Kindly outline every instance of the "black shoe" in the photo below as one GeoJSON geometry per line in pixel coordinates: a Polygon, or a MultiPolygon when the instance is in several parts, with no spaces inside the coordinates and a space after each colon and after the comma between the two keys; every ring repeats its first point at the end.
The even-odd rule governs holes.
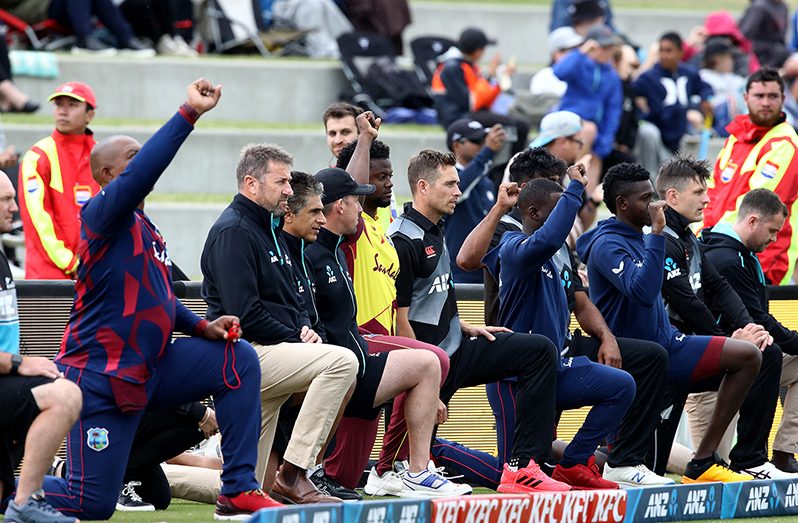
{"type": "Polygon", "coordinates": [[[789,473],[798,473],[798,461],[796,461],[794,454],[786,452],[774,450],[772,462],[779,470],[789,473]]]}
{"type": "Polygon", "coordinates": [[[135,491],[135,487],[141,485],[141,482],[131,481],[125,485],[119,495],[116,507],[116,510],[123,511],[133,511],[137,512],[154,511],[155,509],[153,505],[144,501],[135,491]]]}
{"type": "Polygon", "coordinates": [[[345,488],[332,478],[326,475],[324,469],[320,467],[309,478],[316,488],[325,495],[336,497],[346,502],[355,501],[362,501],[362,496],[353,490],[345,488]]]}
{"type": "Polygon", "coordinates": [[[155,50],[151,47],[147,45],[139,39],[135,37],[133,37],[125,43],[119,46],[119,52],[128,56],[145,57],[151,57],[156,55],[155,50]]]}
{"type": "Polygon", "coordinates": [[[91,37],[87,37],[83,38],[78,38],[71,50],[72,54],[81,55],[110,56],[116,55],[117,51],[116,49],[105,44],[97,38],[91,37]]]}

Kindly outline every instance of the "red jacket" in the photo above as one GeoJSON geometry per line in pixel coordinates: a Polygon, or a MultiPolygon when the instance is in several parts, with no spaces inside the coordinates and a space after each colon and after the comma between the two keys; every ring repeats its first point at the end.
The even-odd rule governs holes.
{"type": "Polygon", "coordinates": [[[710,203],[704,211],[704,226],[713,226],[719,222],[735,223],[737,216],[737,209],[744,195],[750,190],[760,188],[770,189],[778,194],[788,209],[788,218],[775,243],[771,244],[759,257],[764,273],[772,284],[787,284],[791,280],[798,255],[798,219],[793,207],[798,197],[798,137],[793,127],[784,121],[771,128],[765,128],[753,124],[747,115],[739,115],[726,128],[730,135],[719,154],[716,161],[708,192],[710,203]]]}
{"type": "Polygon", "coordinates": [[[37,142],[25,155],[20,166],[18,183],[20,210],[25,236],[26,253],[25,266],[27,279],[68,279],[73,277],[79,262],[77,250],[80,233],[79,211],[84,202],[99,191],[99,185],[93,180],[88,158],[95,143],[91,130],[81,135],[65,135],[55,130],[52,135],[37,142]]]}

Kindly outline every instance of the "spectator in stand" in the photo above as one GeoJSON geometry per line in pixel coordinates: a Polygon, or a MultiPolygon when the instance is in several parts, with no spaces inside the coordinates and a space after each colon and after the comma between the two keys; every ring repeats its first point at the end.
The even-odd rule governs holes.
{"type": "Polygon", "coordinates": [[[604,23],[614,29],[613,20],[613,15],[608,0],[553,0],[552,5],[552,16],[549,30],[552,32],[561,27],[570,26],[574,27],[580,34],[584,34],[593,25],[604,23]]]}
{"type": "Polygon", "coordinates": [[[751,43],[741,32],[734,17],[726,11],[719,11],[708,14],[704,26],[694,31],[694,36],[685,48],[684,60],[690,63],[697,68],[701,67],[705,47],[716,41],[724,42],[732,48],[734,59],[734,72],[739,75],[745,77],[759,69],[760,63],[755,54],[751,43]]]}
{"type": "Polygon", "coordinates": [[[608,26],[600,25],[590,29],[586,35],[586,40],[579,49],[572,51],[553,67],[555,75],[569,85],[558,109],[577,113],[583,120],[582,138],[584,142],[583,155],[592,151],[594,156],[588,171],[589,182],[585,193],[591,196],[599,184],[603,158],[611,152],[616,133],[619,126],[622,109],[623,91],[621,82],[611,63],[616,46],[622,42],[608,26]]]}
{"type": "MultiPolygon", "coordinates": [[[[356,140],[358,136],[358,129],[356,123],[356,117],[364,111],[361,108],[345,102],[338,102],[327,107],[323,114],[323,121],[327,140],[327,144],[334,159],[337,159],[341,150],[346,146],[356,140]]],[[[332,161],[333,166],[336,161],[332,161]]]]}
{"type": "MultiPolygon", "coordinates": [[[[456,49],[450,49],[447,59],[438,67],[433,76],[431,87],[433,98],[440,122],[447,129],[454,121],[465,118],[478,121],[487,128],[500,123],[507,131],[515,134],[517,138],[513,146],[513,152],[520,152],[525,146],[529,129],[528,124],[524,120],[492,112],[491,107],[503,89],[495,79],[498,70],[501,64],[501,58],[498,54],[494,56],[489,65],[487,78],[482,75],[477,64],[484,55],[486,46],[495,44],[495,41],[488,39],[484,32],[476,28],[468,28],[461,33],[456,49]]],[[[514,71],[513,66],[507,65],[504,72],[509,75],[514,71]]]]}
{"type": "Polygon", "coordinates": [[[452,277],[455,283],[482,283],[482,278],[478,272],[465,272],[456,265],[455,261],[460,248],[467,235],[486,215],[495,202],[496,196],[493,184],[488,174],[493,157],[503,148],[506,138],[506,133],[500,125],[496,125],[489,129],[484,128],[478,121],[462,119],[451,124],[447,130],[447,145],[454,154],[457,162],[456,167],[459,178],[459,186],[462,192],[452,215],[446,218],[447,232],[445,240],[451,259],[452,277]]]}
{"type": "Polygon", "coordinates": [[[720,136],[726,137],[729,133],[724,129],[733,119],[744,112],[744,106],[743,94],[745,90],[745,78],[733,72],[734,63],[732,48],[725,42],[717,41],[709,44],[705,47],[702,67],[699,72],[701,79],[713,88],[714,94],[710,99],[713,113],[713,130],[720,136]]]}
{"type": "Polygon", "coordinates": [[[636,51],[631,45],[624,44],[617,47],[613,55],[613,67],[621,80],[623,92],[622,109],[619,126],[616,132],[612,150],[603,163],[603,172],[615,164],[635,161],[636,157],[633,154],[637,138],[640,119],[640,112],[634,103],[632,83],[640,67],[640,61],[636,51]]]}
{"type": "Polygon", "coordinates": [[[688,121],[695,130],[700,129],[704,118],[696,109],[700,107],[704,114],[711,114],[711,105],[708,100],[713,93],[711,87],[700,79],[698,71],[687,65],[682,64],[682,39],[677,33],[669,32],[661,36],[659,41],[658,62],[650,69],[642,73],[634,83],[633,87],[636,97],[635,101],[641,111],[644,118],[659,128],[664,145],[674,152],[678,150],[683,136],[688,131],[688,121]]]}
{"type": "Polygon", "coordinates": [[[798,426],[798,401],[796,397],[798,381],[798,332],[786,328],[769,313],[764,277],[756,254],[763,251],[767,245],[775,241],[778,233],[784,225],[788,212],[778,195],[767,189],[754,189],[746,194],[739,207],[737,219],[733,225],[723,223],[704,231],[702,235],[706,258],[712,262],[733,287],[742,300],[754,320],[766,328],[784,354],[782,363],[781,386],[789,389],[783,402],[784,410],[781,424],[774,440],[772,462],[779,470],[789,473],[798,473],[798,465],[794,457],[798,449],[798,435],[795,431],[798,426]]]}
{"type": "Polygon", "coordinates": [[[402,36],[403,31],[411,22],[411,14],[407,0],[338,0],[338,4],[345,3],[348,16],[357,30],[378,33],[390,39],[394,47],[394,52],[398,55],[402,55],[404,51],[402,36]]]}
{"type": "Polygon", "coordinates": [[[572,28],[571,26],[557,28],[549,34],[548,41],[549,50],[551,58],[551,64],[547,67],[542,69],[533,75],[530,84],[530,92],[534,95],[551,95],[559,100],[564,94],[567,88],[567,84],[555,76],[551,67],[555,64],[570,51],[581,45],[585,39],[572,28]]]}
{"type": "Polygon", "coordinates": [[[10,61],[5,38],[0,38],[0,111],[5,112],[14,112],[31,113],[39,110],[39,104],[31,100],[29,96],[16,86],[13,81],[10,61]]]}
{"type": "Polygon", "coordinates": [[[793,243],[794,230],[798,223],[793,207],[798,195],[798,137],[794,128],[787,122],[783,110],[784,96],[784,85],[777,70],[765,67],[748,78],[744,97],[749,114],[736,117],[727,128],[730,135],[719,154],[715,164],[712,178],[708,184],[709,203],[704,212],[704,226],[713,226],[720,222],[734,223],[737,213],[737,202],[742,195],[754,188],[768,188],[779,194],[789,211],[788,221],[778,235],[776,242],[772,243],[758,256],[768,282],[778,285],[790,283],[798,256],[798,243],[793,243]]]}
{"type": "Polygon", "coordinates": [[[780,67],[791,54],[786,44],[786,36],[789,14],[788,7],[784,0],[752,0],[750,5],[746,10],[740,20],[739,25],[741,31],[753,44],[753,49],[759,61],[763,66],[780,67]]]}
{"type": "Polygon", "coordinates": [[[148,39],[153,43],[158,54],[162,55],[192,57],[198,56],[197,51],[191,47],[177,31],[175,24],[178,9],[185,11],[185,4],[191,4],[191,0],[114,0],[132,27],[137,36],[148,39]]]}
{"type": "Polygon", "coordinates": [[[340,55],[336,39],[341,35],[353,31],[353,26],[340,9],[332,0],[275,0],[267,3],[268,7],[261,12],[264,18],[282,20],[292,27],[301,31],[308,31],[304,38],[307,55],[314,58],[338,58],[340,55]]]}
{"type": "Polygon", "coordinates": [[[51,0],[48,10],[48,16],[65,26],[71,28],[76,38],[76,42],[72,49],[72,54],[93,54],[105,56],[112,56],[119,52],[138,57],[150,57],[155,55],[155,51],[146,45],[138,38],[118,7],[114,4],[113,0],[51,0]],[[116,47],[110,47],[92,35],[94,28],[92,21],[93,16],[97,17],[102,24],[112,33],[116,40],[116,47]]]}
{"type": "Polygon", "coordinates": [[[89,155],[95,144],[94,136],[88,126],[94,116],[97,104],[94,92],[88,85],[80,82],[67,82],[57,88],[48,100],[54,103],[55,129],[51,135],[37,142],[24,156],[20,167],[18,187],[22,188],[20,202],[20,213],[25,233],[26,256],[25,265],[27,279],[73,279],[79,263],[78,248],[80,226],[79,211],[88,199],[99,192],[99,186],[92,176],[89,155]]]}

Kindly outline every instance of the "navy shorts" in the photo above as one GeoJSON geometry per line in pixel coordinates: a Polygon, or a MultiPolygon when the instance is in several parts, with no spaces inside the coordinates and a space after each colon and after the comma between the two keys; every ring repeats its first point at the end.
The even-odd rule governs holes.
{"type": "Polygon", "coordinates": [[[384,353],[368,354],[366,368],[364,376],[358,378],[356,388],[352,397],[347,405],[344,415],[349,417],[353,417],[370,420],[377,418],[381,409],[381,405],[375,407],[374,403],[378,387],[382,379],[389,353],[384,353]]]}
{"type": "Polygon", "coordinates": [[[669,354],[669,375],[672,381],[683,383],[693,383],[717,375],[721,372],[720,365],[720,358],[723,346],[727,338],[716,336],[690,336],[676,331],[665,348],[669,354]]]}

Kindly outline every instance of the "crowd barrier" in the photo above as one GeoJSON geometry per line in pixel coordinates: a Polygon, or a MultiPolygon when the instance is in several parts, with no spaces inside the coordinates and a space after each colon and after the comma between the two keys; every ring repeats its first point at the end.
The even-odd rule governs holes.
{"type": "Polygon", "coordinates": [[[319,505],[262,510],[249,519],[250,523],[564,523],[642,523],[783,516],[798,514],[798,480],[763,480],[725,484],[715,483],[610,491],[573,491],[565,493],[520,495],[480,495],[434,500],[386,499],[334,505],[319,505]]]}

